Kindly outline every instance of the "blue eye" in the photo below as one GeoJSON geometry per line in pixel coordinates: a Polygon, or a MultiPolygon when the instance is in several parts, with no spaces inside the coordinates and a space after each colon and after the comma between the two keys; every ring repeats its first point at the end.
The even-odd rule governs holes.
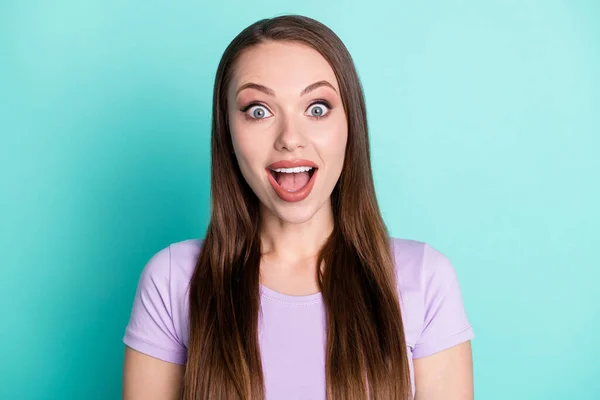
{"type": "Polygon", "coordinates": [[[261,105],[255,104],[256,105],[251,105],[243,110],[251,119],[263,119],[269,116],[271,116],[270,112],[265,107],[261,105]]]}
{"type": "Polygon", "coordinates": [[[317,119],[322,117],[328,113],[331,107],[330,107],[328,103],[324,102],[316,102],[311,105],[308,110],[309,110],[309,115],[312,117],[317,118],[317,119]]]}

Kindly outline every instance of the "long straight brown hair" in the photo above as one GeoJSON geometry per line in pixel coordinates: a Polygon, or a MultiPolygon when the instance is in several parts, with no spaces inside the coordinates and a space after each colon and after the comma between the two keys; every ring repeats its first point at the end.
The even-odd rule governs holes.
{"type": "Polygon", "coordinates": [[[304,16],[286,15],[259,21],[244,29],[227,47],[217,68],[213,97],[211,153],[212,161],[211,184],[211,218],[191,282],[189,295],[190,329],[183,395],[184,400],[209,399],[264,399],[264,382],[258,338],[258,318],[260,305],[259,268],[261,256],[259,233],[259,201],[241,174],[233,149],[227,118],[227,91],[239,52],[266,41],[290,41],[303,43],[317,50],[330,64],[337,78],[348,125],[348,137],[343,170],[331,196],[334,215],[334,229],[320,250],[317,261],[317,279],[322,295],[327,317],[326,379],[328,400],[394,399],[405,400],[411,396],[409,368],[390,240],[377,203],[372,176],[364,95],[354,64],[348,51],[337,35],[322,23],[304,16]]]}

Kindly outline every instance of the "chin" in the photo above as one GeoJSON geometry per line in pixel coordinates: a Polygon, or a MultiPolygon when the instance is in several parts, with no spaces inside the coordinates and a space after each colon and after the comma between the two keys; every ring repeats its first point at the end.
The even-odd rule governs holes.
{"type": "Polygon", "coordinates": [[[276,207],[276,209],[271,211],[282,220],[288,223],[296,224],[300,224],[310,220],[313,216],[317,213],[318,209],[314,204],[307,204],[289,205],[289,204],[282,207],[276,207]]]}

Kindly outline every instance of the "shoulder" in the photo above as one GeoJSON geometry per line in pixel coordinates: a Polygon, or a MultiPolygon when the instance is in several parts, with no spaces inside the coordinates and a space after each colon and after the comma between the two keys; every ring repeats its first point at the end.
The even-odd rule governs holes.
{"type": "Polygon", "coordinates": [[[147,281],[151,281],[157,284],[160,283],[168,284],[171,290],[176,289],[183,284],[187,284],[191,278],[203,243],[203,239],[190,239],[172,243],[162,248],[154,253],[147,262],[142,272],[142,280],[147,281]]]}
{"type": "Polygon", "coordinates": [[[203,243],[203,239],[190,239],[174,242],[158,251],[153,255],[144,268],[140,282],[140,287],[144,288],[148,298],[155,297],[155,304],[161,304],[164,308],[178,341],[183,347],[187,347],[189,323],[189,287],[203,243]]]}
{"type": "MultiPolygon", "coordinates": [[[[457,324],[466,325],[460,295],[460,291],[455,269],[446,255],[426,242],[400,238],[391,238],[391,246],[394,259],[398,293],[401,304],[407,343],[411,346],[417,345],[423,338],[423,332],[426,325],[433,327],[437,324],[441,326],[440,331],[453,329],[453,323],[443,321],[448,320],[455,320],[457,324]]],[[[463,326],[459,326],[455,331],[462,330],[463,326]]],[[[439,335],[445,335],[442,331],[439,335]]]]}
{"type": "Polygon", "coordinates": [[[198,257],[202,248],[203,239],[189,239],[170,244],[168,248],[170,255],[170,270],[172,285],[177,286],[187,285],[193,275],[198,257]]]}
{"type": "Polygon", "coordinates": [[[448,278],[454,278],[456,273],[454,268],[448,257],[444,253],[425,242],[402,238],[391,238],[391,246],[395,264],[397,279],[407,281],[420,285],[422,290],[427,284],[430,279],[445,280],[448,278]]]}
{"type": "Polygon", "coordinates": [[[189,334],[187,290],[196,265],[196,260],[200,252],[202,241],[193,239],[170,244],[155,252],[147,261],[141,272],[128,323],[123,338],[123,343],[136,350],[168,362],[184,364],[187,356],[187,346],[189,334]]]}

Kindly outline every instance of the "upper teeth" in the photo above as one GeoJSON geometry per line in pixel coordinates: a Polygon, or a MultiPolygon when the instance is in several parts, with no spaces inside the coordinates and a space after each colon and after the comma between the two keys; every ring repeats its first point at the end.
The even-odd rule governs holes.
{"type": "Polygon", "coordinates": [[[279,168],[273,169],[273,171],[283,173],[294,173],[305,172],[309,171],[313,169],[313,167],[303,166],[299,166],[301,167],[287,168],[279,168]]]}

